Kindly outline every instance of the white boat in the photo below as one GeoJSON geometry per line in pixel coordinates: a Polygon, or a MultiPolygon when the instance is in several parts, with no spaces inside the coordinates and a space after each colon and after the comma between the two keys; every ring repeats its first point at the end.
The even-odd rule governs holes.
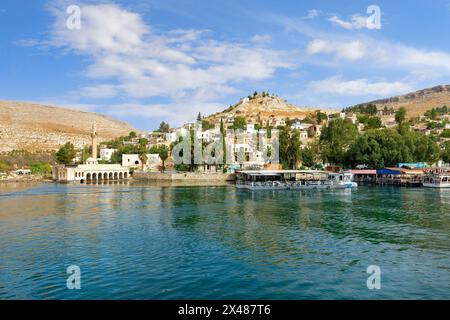
{"type": "Polygon", "coordinates": [[[346,189],[357,188],[358,184],[357,183],[352,181],[352,177],[353,177],[352,173],[348,172],[345,172],[341,173],[329,173],[328,176],[329,181],[331,182],[332,188],[339,189],[346,189]]]}
{"type": "Polygon", "coordinates": [[[423,185],[424,187],[433,188],[450,188],[450,174],[429,174],[431,175],[426,175],[423,180],[423,185]]]}

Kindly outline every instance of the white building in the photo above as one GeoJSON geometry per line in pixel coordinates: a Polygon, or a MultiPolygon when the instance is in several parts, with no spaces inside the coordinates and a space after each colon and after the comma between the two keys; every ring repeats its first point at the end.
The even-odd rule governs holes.
{"type": "Polygon", "coordinates": [[[298,130],[304,129],[301,122],[297,121],[291,125],[291,129],[298,130]]]}
{"type": "Polygon", "coordinates": [[[166,141],[170,142],[170,143],[178,141],[177,140],[177,132],[175,131],[171,131],[173,132],[166,133],[165,136],[166,141]]]}
{"type": "MultiPolygon", "coordinates": [[[[123,167],[132,168],[142,168],[142,162],[140,159],[138,154],[123,154],[122,157],[122,165],[123,167]]],[[[147,161],[144,167],[146,167],[151,170],[156,169],[156,171],[161,164],[162,166],[162,162],[158,154],[147,154],[147,161]]]]}
{"type": "Polygon", "coordinates": [[[105,148],[101,148],[100,151],[100,157],[101,159],[106,161],[110,161],[113,153],[117,151],[117,149],[105,148]]]}
{"type": "Polygon", "coordinates": [[[61,182],[81,182],[79,183],[94,181],[106,181],[125,180],[129,178],[129,172],[128,168],[120,166],[119,164],[82,164],[84,165],[62,166],[57,166],[53,168],[53,176],[54,180],[61,182]]]}
{"type": "Polygon", "coordinates": [[[303,130],[299,132],[300,138],[299,138],[303,145],[305,145],[308,141],[308,132],[304,130],[303,130]]]}
{"type": "Polygon", "coordinates": [[[256,132],[255,127],[256,126],[252,123],[248,123],[246,127],[246,133],[248,134],[252,134],[256,132]]]}

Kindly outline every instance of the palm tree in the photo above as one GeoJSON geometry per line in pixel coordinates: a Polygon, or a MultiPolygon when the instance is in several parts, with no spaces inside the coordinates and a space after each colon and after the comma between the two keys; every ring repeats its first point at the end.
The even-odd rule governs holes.
{"type": "Polygon", "coordinates": [[[139,158],[141,162],[142,166],[142,171],[144,171],[145,166],[148,160],[148,159],[147,155],[145,151],[144,151],[139,154],[139,158]]]}
{"type": "Polygon", "coordinates": [[[161,157],[162,165],[162,170],[164,173],[165,169],[165,161],[168,159],[169,155],[169,148],[165,145],[163,145],[159,147],[159,152],[158,152],[160,159],[161,157]]]}

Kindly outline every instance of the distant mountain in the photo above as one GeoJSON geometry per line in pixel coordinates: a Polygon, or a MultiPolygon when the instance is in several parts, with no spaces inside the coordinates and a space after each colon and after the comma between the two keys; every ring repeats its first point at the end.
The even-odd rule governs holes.
{"type": "Polygon", "coordinates": [[[90,135],[93,122],[96,122],[100,142],[123,135],[127,135],[129,132],[134,130],[129,124],[98,114],[69,109],[22,102],[6,101],[0,101],[0,152],[22,149],[33,151],[55,150],[65,143],[69,141],[79,148],[90,144],[90,135]]]}
{"type": "MultiPolygon", "coordinates": [[[[301,108],[289,103],[278,96],[260,93],[256,95],[243,99],[236,104],[221,112],[213,114],[207,117],[206,120],[214,122],[218,122],[222,118],[241,116],[256,123],[260,122],[264,123],[271,118],[279,120],[288,118],[293,119],[297,118],[301,119],[312,116],[318,108],[301,108]]],[[[336,110],[333,111],[329,110],[324,110],[328,113],[336,112],[336,110]]]]}
{"type": "Polygon", "coordinates": [[[445,105],[450,107],[450,85],[440,85],[432,88],[420,90],[412,93],[394,97],[372,101],[367,103],[363,103],[363,105],[374,104],[380,109],[385,107],[397,109],[403,106],[407,111],[407,116],[412,117],[422,115],[429,110],[436,107],[441,107],[445,105]]]}

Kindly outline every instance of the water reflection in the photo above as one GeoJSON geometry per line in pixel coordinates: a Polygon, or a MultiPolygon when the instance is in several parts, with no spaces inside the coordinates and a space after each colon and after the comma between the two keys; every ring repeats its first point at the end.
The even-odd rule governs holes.
{"type": "Polygon", "coordinates": [[[320,192],[262,191],[255,192],[240,190],[226,184],[201,187],[168,184],[146,185],[123,183],[76,185],[50,184],[35,186],[11,186],[0,192],[0,298],[110,298],[111,292],[116,292],[116,298],[209,298],[219,298],[347,298],[339,289],[343,284],[353,290],[354,297],[370,297],[364,288],[365,267],[376,262],[382,264],[392,278],[384,297],[402,298],[415,292],[433,297],[443,297],[449,292],[450,212],[449,205],[450,193],[445,190],[409,189],[365,187],[350,191],[342,190],[320,192]],[[88,290],[74,293],[65,291],[65,265],[79,264],[84,271],[88,290]],[[427,274],[427,287],[417,285],[417,277],[427,274]],[[403,283],[403,290],[393,285],[403,283]]]}

